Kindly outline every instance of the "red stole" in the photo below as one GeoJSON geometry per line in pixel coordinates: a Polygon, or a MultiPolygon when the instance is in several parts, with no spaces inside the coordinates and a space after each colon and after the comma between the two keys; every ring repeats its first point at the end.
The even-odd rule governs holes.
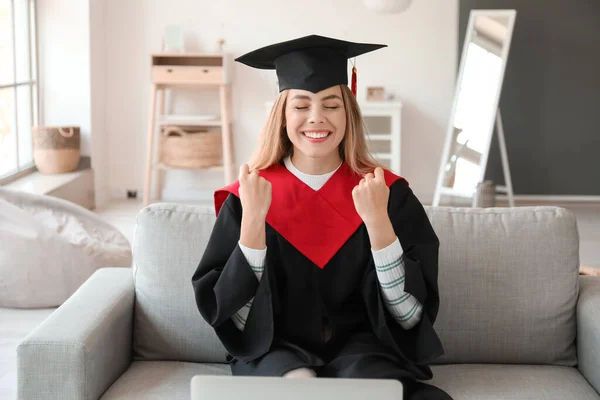
{"type": "MultiPolygon", "coordinates": [[[[347,163],[343,162],[339,169],[333,174],[321,189],[315,191],[295,176],[283,165],[278,163],[264,170],[259,171],[259,175],[272,183],[272,202],[265,221],[299,251],[321,269],[325,266],[363,222],[356,211],[352,197],[352,191],[362,178],[351,170],[347,163]]],[[[216,191],[214,196],[216,215],[230,192],[239,197],[239,181],[216,191]]],[[[384,176],[388,187],[397,180],[402,178],[385,169],[384,176]]]]}

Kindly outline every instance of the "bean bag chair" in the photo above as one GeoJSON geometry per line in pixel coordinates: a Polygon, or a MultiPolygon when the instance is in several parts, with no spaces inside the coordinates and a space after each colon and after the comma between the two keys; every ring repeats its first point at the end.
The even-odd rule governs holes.
{"type": "Polygon", "coordinates": [[[0,307],[11,308],[38,308],[59,306],[77,290],[97,269],[105,267],[131,267],[132,259],[130,244],[123,234],[92,212],[74,203],[51,196],[42,196],[0,187],[0,307]]]}

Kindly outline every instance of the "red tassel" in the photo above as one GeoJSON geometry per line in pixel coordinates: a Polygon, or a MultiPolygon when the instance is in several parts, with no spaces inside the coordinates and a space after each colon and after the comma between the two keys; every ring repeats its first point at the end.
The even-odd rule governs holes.
{"type": "Polygon", "coordinates": [[[356,98],[357,90],[357,71],[355,66],[354,65],[352,71],[351,86],[351,90],[352,92],[355,96],[356,98]]]}

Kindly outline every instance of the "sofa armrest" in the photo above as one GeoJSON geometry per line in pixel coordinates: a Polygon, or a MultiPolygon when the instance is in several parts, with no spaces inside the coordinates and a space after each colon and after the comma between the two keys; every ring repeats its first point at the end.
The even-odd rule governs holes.
{"type": "Polygon", "coordinates": [[[600,276],[581,276],[579,281],[580,283],[580,289],[577,307],[577,349],[579,366],[578,367],[580,371],[597,392],[600,393],[600,276]]]}
{"type": "Polygon", "coordinates": [[[21,342],[17,349],[18,399],[98,399],[127,368],[131,362],[134,300],[135,295],[132,268],[104,268],[97,271],[66,301],[21,342]]]}

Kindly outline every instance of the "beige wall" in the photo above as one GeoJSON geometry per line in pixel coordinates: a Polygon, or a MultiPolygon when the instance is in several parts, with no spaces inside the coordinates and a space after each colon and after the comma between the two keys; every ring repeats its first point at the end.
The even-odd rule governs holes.
{"type": "MultiPolygon", "coordinates": [[[[384,43],[390,47],[358,58],[359,77],[358,82],[359,97],[364,95],[366,85],[383,85],[404,103],[402,148],[402,171],[421,200],[426,203],[432,199],[452,96],[457,60],[457,0],[416,0],[406,13],[394,15],[376,15],[365,9],[360,0],[307,0],[300,2],[255,0],[251,2],[239,0],[212,1],[116,0],[90,0],[89,6],[90,82],[78,89],[75,84],[68,86],[78,96],[85,97],[91,81],[92,97],[83,113],[91,112],[93,159],[97,173],[100,203],[110,196],[124,197],[126,188],[143,190],[150,95],[149,54],[160,51],[163,28],[169,24],[181,24],[185,30],[188,51],[214,52],[218,37],[225,37],[227,51],[237,56],[260,46],[314,33],[354,41],[384,43]]],[[[274,71],[255,71],[236,62],[232,69],[234,134],[236,163],[245,162],[251,154],[265,118],[264,102],[274,99],[274,71]]],[[[170,198],[206,196],[222,183],[220,175],[187,172],[167,177],[164,194],[170,198]]],[[[211,96],[185,94],[173,96],[176,113],[212,112],[211,96]]]]}

